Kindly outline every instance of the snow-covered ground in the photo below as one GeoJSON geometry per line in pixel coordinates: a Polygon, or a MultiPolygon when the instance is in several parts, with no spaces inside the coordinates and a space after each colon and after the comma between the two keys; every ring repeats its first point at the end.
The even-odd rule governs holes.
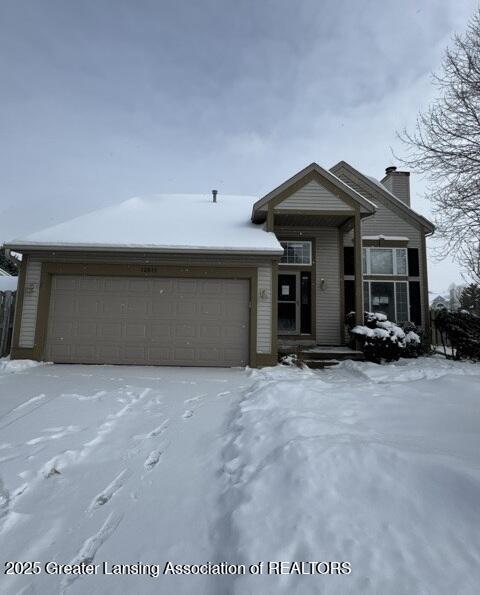
{"type": "Polygon", "coordinates": [[[0,537],[2,560],[40,561],[43,572],[35,576],[0,576],[0,593],[253,593],[389,593],[475,594],[480,581],[480,365],[433,357],[383,366],[348,361],[333,369],[314,371],[280,367],[258,370],[46,365],[36,366],[0,360],[0,537]],[[167,560],[183,565],[225,561],[237,564],[265,563],[262,576],[116,576],[100,574],[82,577],[46,575],[42,565],[50,560],[62,563],[127,563],[160,564],[161,573],[167,560]],[[267,575],[267,561],[349,561],[352,573],[343,575],[267,575]]]}

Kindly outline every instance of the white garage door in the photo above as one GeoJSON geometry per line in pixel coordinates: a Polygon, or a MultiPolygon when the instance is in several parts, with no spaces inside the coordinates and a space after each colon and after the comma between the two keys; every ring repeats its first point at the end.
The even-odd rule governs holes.
{"type": "Polygon", "coordinates": [[[154,365],[222,366],[245,365],[249,363],[249,280],[83,276],[54,275],[52,284],[45,359],[60,363],[100,363],[154,365]]]}

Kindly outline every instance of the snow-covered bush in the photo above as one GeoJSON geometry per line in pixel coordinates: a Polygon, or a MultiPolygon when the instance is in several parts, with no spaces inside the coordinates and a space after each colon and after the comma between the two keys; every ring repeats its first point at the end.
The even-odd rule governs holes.
{"type": "Polygon", "coordinates": [[[355,325],[355,313],[351,312],[347,317],[347,323],[351,337],[359,342],[367,360],[379,363],[383,361],[395,361],[402,357],[418,357],[423,352],[421,335],[413,323],[406,323],[403,328],[388,320],[384,314],[369,312],[364,312],[364,325],[355,325]]]}
{"type": "Polygon", "coordinates": [[[440,333],[444,346],[449,342],[452,349],[452,357],[455,359],[467,359],[480,360],[480,317],[471,312],[464,310],[453,312],[442,310],[437,313],[435,320],[436,327],[440,333]]]}
{"type": "Polygon", "coordinates": [[[293,353],[292,354],[286,355],[280,358],[279,363],[286,366],[299,366],[299,360],[297,355],[293,353]]]}

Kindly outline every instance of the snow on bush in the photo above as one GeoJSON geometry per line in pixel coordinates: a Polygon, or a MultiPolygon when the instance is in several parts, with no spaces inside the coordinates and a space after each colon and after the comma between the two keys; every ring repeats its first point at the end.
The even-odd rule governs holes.
{"type": "Polygon", "coordinates": [[[367,360],[379,363],[383,361],[395,361],[402,357],[418,357],[422,352],[422,342],[418,330],[412,322],[405,323],[402,327],[388,320],[383,313],[364,312],[364,325],[354,325],[355,313],[351,312],[347,317],[347,322],[350,334],[354,339],[358,339],[367,360]]]}
{"type": "Polygon", "coordinates": [[[295,354],[284,355],[280,360],[281,365],[289,366],[297,366],[299,365],[298,356],[295,354]]]}

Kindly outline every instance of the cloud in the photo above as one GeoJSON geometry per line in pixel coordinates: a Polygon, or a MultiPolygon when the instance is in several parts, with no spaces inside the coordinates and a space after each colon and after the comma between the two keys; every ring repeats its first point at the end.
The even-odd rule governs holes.
{"type": "MultiPolygon", "coordinates": [[[[431,99],[430,72],[438,67],[443,49],[454,31],[461,30],[476,4],[468,0],[453,3],[430,0],[380,3],[372,0],[356,3],[345,0],[272,0],[236,2],[232,0],[180,0],[172,2],[113,0],[66,3],[61,0],[5,0],[0,7],[0,75],[2,82],[0,118],[0,167],[0,240],[28,232],[130,196],[152,192],[209,192],[212,186],[229,193],[264,194],[314,159],[327,167],[343,158],[370,174],[380,176],[392,159],[389,146],[397,147],[394,130],[413,123],[417,111],[431,99]]],[[[421,197],[423,184],[413,176],[416,207],[428,216],[430,207],[421,197]]],[[[433,266],[436,285],[444,282],[433,266]]],[[[454,281],[459,273],[453,266],[449,272],[454,281]]]]}

